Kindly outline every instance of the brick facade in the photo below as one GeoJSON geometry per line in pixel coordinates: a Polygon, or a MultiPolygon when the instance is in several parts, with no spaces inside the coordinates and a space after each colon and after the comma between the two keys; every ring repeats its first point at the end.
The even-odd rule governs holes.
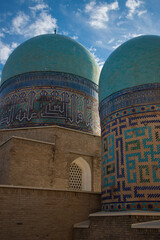
{"type": "Polygon", "coordinates": [[[73,224],[76,222],[82,221],[86,219],[90,213],[100,210],[100,193],[77,192],[67,191],[63,191],[48,189],[27,188],[6,186],[0,186],[0,239],[3,240],[49,240],[72,240],[72,234],[73,224]]]}
{"type": "Polygon", "coordinates": [[[0,183],[5,184],[22,186],[41,187],[59,189],[69,189],[69,174],[70,164],[76,159],[80,157],[84,159],[88,164],[91,170],[91,177],[92,181],[91,186],[92,191],[101,191],[101,169],[100,146],[100,137],[74,130],[72,130],[56,126],[54,127],[46,127],[10,130],[1,130],[0,133],[1,138],[0,153],[0,183]]]}
{"type": "Polygon", "coordinates": [[[74,240],[112,240],[110,239],[117,240],[156,240],[160,238],[160,229],[138,229],[132,228],[132,224],[137,223],[151,221],[156,220],[160,220],[160,213],[156,214],[157,213],[149,213],[141,211],[141,213],[137,213],[133,211],[131,212],[133,213],[114,215],[112,217],[112,214],[106,213],[106,216],[100,215],[102,216],[96,216],[96,214],[91,214],[90,217],[90,224],[88,229],[76,228],[74,230],[74,240]]]}

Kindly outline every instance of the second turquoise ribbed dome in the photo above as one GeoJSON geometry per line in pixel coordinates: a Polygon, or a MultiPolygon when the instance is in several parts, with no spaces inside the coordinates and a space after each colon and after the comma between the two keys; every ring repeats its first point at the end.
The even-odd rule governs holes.
{"type": "Polygon", "coordinates": [[[69,73],[77,75],[85,78],[97,84],[99,79],[99,68],[92,54],[85,48],[80,44],[70,38],[61,35],[55,34],[44,34],[30,39],[19,46],[15,49],[8,59],[3,69],[1,83],[2,84],[8,79],[12,77],[23,73],[39,71],[51,71],[69,73]]]}
{"type": "Polygon", "coordinates": [[[160,36],[147,35],[146,36],[142,36],[134,38],[126,42],[119,47],[111,54],[107,60],[104,65],[100,76],[99,87],[99,98],[100,102],[107,97],[112,94],[124,89],[144,84],[160,82],[160,36]]]}

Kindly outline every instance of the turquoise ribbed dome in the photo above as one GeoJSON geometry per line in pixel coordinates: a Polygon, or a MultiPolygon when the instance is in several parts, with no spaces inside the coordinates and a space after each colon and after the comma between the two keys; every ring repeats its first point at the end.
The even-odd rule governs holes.
{"type": "Polygon", "coordinates": [[[147,35],[145,36],[141,36],[130,40],[123,44],[119,47],[111,54],[107,60],[104,65],[100,76],[99,87],[99,96],[100,102],[107,97],[112,94],[118,91],[123,89],[140,85],[144,84],[160,82],[160,36],[147,35]]]}
{"type": "Polygon", "coordinates": [[[16,48],[10,56],[7,61],[3,69],[1,83],[12,77],[23,73],[39,71],[52,71],[68,73],[74,74],[85,78],[97,84],[99,79],[99,69],[98,65],[95,61],[91,53],[80,44],[73,40],[67,37],[61,35],[53,34],[48,34],[44,35],[41,35],[28,40],[16,48]]]}

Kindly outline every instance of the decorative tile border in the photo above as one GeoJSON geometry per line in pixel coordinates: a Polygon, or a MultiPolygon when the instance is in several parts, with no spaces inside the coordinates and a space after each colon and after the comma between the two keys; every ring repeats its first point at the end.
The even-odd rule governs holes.
{"type": "Polygon", "coordinates": [[[76,77],[74,82],[74,75],[55,73],[46,73],[35,73],[28,74],[16,77],[1,87],[0,114],[0,129],[9,128],[51,125],[58,125],[75,129],[95,134],[99,134],[100,130],[99,125],[98,106],[98,102],[96,97],[97,93],[97,89],[96,85],[84,79],[76,77]]]}

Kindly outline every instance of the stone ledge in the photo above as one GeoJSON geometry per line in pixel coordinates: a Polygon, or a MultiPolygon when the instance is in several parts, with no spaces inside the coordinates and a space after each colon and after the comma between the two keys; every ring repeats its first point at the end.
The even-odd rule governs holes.
{"type": "Polygon", "coordinates": [[[0,183],[0,190],[1,188],[4,189],[2,188],[10,189],[8,188],[13,189],[22,189],[35,190],[50,191],[64,192],[68,192],[78,194],[88,194],[101,195],[101,193],[100,192],[86,191],[79,191],[63,189],[48,188],[36,187],[24,186],[8,185],[1,185],[0,183]]]}
{"type": "Polygon", "coordinates": [[[88,135],[100,138],[101,137],[100,135],[96,135],[91,133],[86,132],[74,129],[60,126],[56,125],[50,125],[46,126],[40,126],[28,127],[16,128],[4,129],[0,129],[0,134],[1,132],[14,131],[21,130],[21,131],[25,130],[38,129],[44,129],[48,128],[57,129],[62,129],[67,131],[71,131],[79,133],[88,135]]]}
{"type": "Polygon", "coordinates": [[[12,136],[12,137],[8,139],[0,145],[0,148],[2,146],[13,139],[15,139],[27,141],[33,142],[37,143],[50,145],[55,146],[55,143],[46,142],[44,141],[38,140],[27,138],[16,136],[12,136]]]}
{"type": "Polygon", "coordinates": [[[160,220],[155,220],[157,221],[151,221],[139,223],[133,224],[132,223],[131,228],[135,228],[146,229],[160,229],[160,220]]]}
{"type": "Polygon", "coordinates": [[[130,216],[128,215],[137,216],[160,216],[160,212],[154,211],[146,211],[134,210],[132,211],[121,211],[117,212],[119,211],[115,212],[104,212],[104,211],[93,213],[88,216],[92,217],[103,217],[118,216],[130,216]]]}
{"type": "Polygon", "coordinates": [[[89,228],[90,224],[90,221],[88,220],[86,221],[84,221],[76,224],[75,223],[73,227],[76,228],[89,228]]]}

